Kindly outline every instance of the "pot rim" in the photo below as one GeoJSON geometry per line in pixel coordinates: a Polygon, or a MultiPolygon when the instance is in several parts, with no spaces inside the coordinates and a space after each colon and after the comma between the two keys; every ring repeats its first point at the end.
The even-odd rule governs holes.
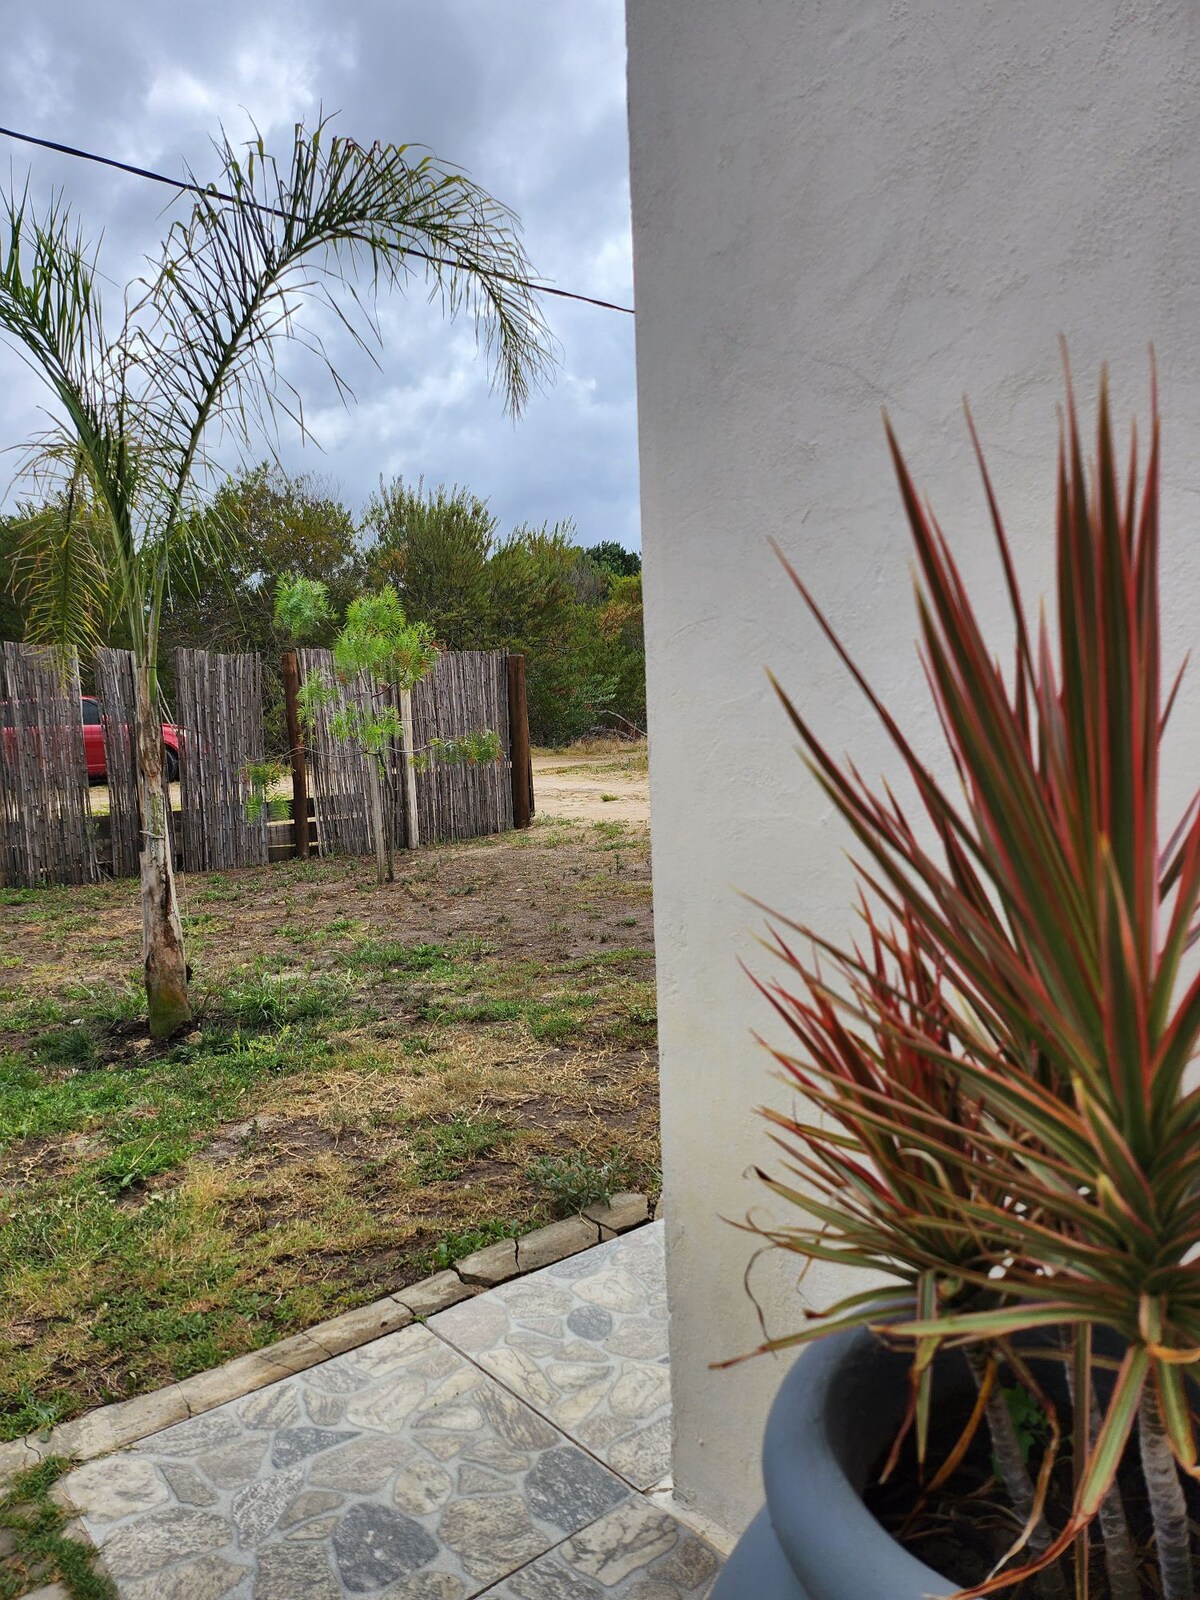
{"type": "Polygon", "coordinates": [[[786,1375],[769,1414],[763,1445],[763,1470],[770,1523],[797,1577],[815,1600],[940,1600],[957,1594],[960,1587],[913,1556],[884,1529],[863,1503],[862,1488],[869,1470],[902,1417],[907,1397],[907,1356],[888,1347],[865,1327],[834,1334],[809,1346],[786,1375]]]}

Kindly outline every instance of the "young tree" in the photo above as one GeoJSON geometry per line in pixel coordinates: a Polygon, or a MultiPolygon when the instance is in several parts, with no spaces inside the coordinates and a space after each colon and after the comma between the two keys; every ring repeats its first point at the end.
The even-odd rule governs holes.
{"type": "Polygon", "coordinates": [[[286,415],[303,427],[302,397],[276,365],[283,343],[297,340],[321,361],[341,394],[347,393],[306,310],[324,309],[364,348],[378,340],[374,296],[422,274],[452,316],[464,311],[475,319],[509,410],[519,412],[533,381],[550,367],[549,346],[512,214],[462,175],[402,145],[363,145],[331,134],[325,121],[310,131],[297,126],[290,158],[280,166],[255,139],[243,155],[224,137],[215,143],[220,173],[173,226],[146,277],[131,286],[116,330],[104,320],[96,254],[59,198],[34,208],[27,190],[6,195],[0,245],[0,331],[45,381],[55,404],[50,430],[32,446],[31,461],[42,482],[59,491],[82,478],[101,515],[101,567],[83,596],[74,563],[55,558],[55,546],[95,534],[68,522],[45,546],[36,581],[71,602],[45,610],[61,623],[40,633],[68,650],[94,638],[99,602],[122,609],[135,655],[144,963],[151,1033],[166,1037],[190,1019],[187,973],[168,836],[158,698],[159,637],[171,573],[197,539],[220,539],[221,531],[193,514],[215,472],[210,452],[221,439],[248,451],[256,428],[286,415]]]}
{"type": "Polygon", "coordinates": [[[642,579],[639,573],[615,578],[606,604],[599,611],[597,620],[600,633],[607,646],[608,664],[616,683],[614,702],[609,714],[620,724],[625,724],[625,731],[644,731],[646,722],[645,656],[642,579]]]}
{"type": "Polygon", "coordinates": [[[19,556],[24,537],[27,508],[23,508],[16,513],[0,518],[0,641],[18,641],[23,640],[26,620],[26,608],[19,572],[19,556]]]}
{"type": "MultiPolygon", "coordinates": [[[[446,762],[495,761],[502,754],[497,733],[482,729],[452,740],[434,740],[428,750],[415,750],[412,738],[412,688],[435,667],[440,652],[427,623],[408,621],[394,587],[389,585],[351,600],[332,647],[332,674],[310,673],[300,693],[301,713],[311,728],[319,708],[337,704],[328,724],[334,736],[349,743],[365,762],[370,823],[380,883],[394,881],[394,843],[392,821],[396,811],[395,755],[397,740],[408,739],[408,780],[432,755],[446,762]]],[[[295,638],[310,636],[331,620],[332,612],[324,583],[300,577],[281,581],[276,600],[276,624],[280,631],[295,638]]],[[[416,793],[412,786],[407,797],[410,810],[415,805],[416,793]]]]}

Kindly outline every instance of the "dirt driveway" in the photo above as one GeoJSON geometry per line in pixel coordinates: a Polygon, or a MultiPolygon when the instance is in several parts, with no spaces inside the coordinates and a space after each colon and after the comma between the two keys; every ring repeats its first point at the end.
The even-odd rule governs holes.
{"type": "MultiPolygon", "coordinates": [[[[605,745],[597,752],[593,746],[562,751],[540,751],[533,754],[535,801],[538,814],[592,822],[608,820],[643,826],[649,825],[648,769],[645,746],[605,745]]],[[[107,786],[93,785],[90,792],[92,815],[108,815],[110,804],[107,786]]],[[[272,795],[290,796],[290,784],[284,780],[271,791],[272,795]]],[[[176,809],[181,804],[179,785],[171,785],[171,802],[176,809]]]]}
{"type": "Polygon", "coordinates": [[[650,819],[647,757],[645,745],[633,746],[606,746],[598,753],[580,753],[577,747],[564,751],[536,751],[533,756],[535,805],[539,817],[557,816],[592,822],[608,820],[647,827],[650,819]]]}

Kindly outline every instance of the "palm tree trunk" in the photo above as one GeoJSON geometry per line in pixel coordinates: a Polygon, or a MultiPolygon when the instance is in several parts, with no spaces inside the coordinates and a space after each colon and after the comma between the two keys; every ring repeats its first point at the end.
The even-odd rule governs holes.
{"type": "MultiPolygon", "coordinates": [[[[984,1409],[996,1464],[1013,1509],[1023,1526],[1029,1523],[1035,1505],[1035,1491],[1001,1384],[995,1383],[984,1409]]],[[[1066,1582],[1057,1564],[1038,1574],[1037,1584],[1045,1600],[1067,1600],[1066,1582]]],[[[1042,1555],[1052,1542],[1052,1535],[1044,1517],[1039,1516],[1028,1539],[1029,1549],[1036,1555],[1042,1555]]],[[[967,1347],[964,1352],[977,1385],[983,1386],[988,1361],[983,1349],[967,1347]]]]}
{"type": "Polygon", "coordinates": [[[1196,1600],[1189,1535],[1187,1508],[1177,1466],[1162,1422],[1157,1395],[1152,1383],[1148,1382],[1143,1393],[1139,1414],[1139,1440],[1142,1465],[1153,1517],[1157,1557],[1162,1584],[1162,1600],[1196,1600]]]}
{"type": "Polygon", "coordinates": [[[164,788],[164,764],[161,719],[148,668],[139,665],[136,677],[137,766],[141,840],[139,860],[143,931],[144,975],[151,1037],[168,1038],[193,1019],[187,992],[187,970],[175,887],[173,853],[169,831],[168,803],[164,788]]]}

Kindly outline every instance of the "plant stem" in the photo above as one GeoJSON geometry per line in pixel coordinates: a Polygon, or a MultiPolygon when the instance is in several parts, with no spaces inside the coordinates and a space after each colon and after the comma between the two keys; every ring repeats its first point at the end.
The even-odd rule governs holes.
{"type": "MultiPolygon", "coordinates": [[[[994,1456],[1013,1509],[1024,1527],[1028,1525],[1034,1510],[1035,1492],[1001,1385],[997,1382],[992,1389],[985,1410],[994,1456]]],[[[1058,1564],[1038,1574],[1037,1583],[1046,1600],[1067,1600],[1066,1582],[1058,1564]]],[[[1036,1555],[1041,1555],[1052,1542],[1052,1536],[1043,1516],[1039,1516],[1028,1538],[1029,1549],[1036,1555]]],[[[968,1347],[964,1352],[977,1386],[982,1386],[987,1368],[987,1357],[982,1349],[968,1347]]]]}
{"type": "Polygon", "coordinates": [[[1146,1384],[1139,1412],[1139,1441],[1142,1466],[1153,1517],[1157,1556],[1162,1585],[1162,1600],[1196,1600],[1188,1526],[1187,1507],[1177,1467],[1161,1417],[1157,1394],[1151,1382],[1146,1384]]]}
{"type": "MultiPolygon", "coordinates": [[[[1101,1502],[1098,1515],[1103,1543],[1110,1600],[1140,1600],[1141,1591],[1138,1579],[1136,1560],[1129,1534],[1119,1487],[1115,1479],[1101,1502]]],[[[1094,1388],[1089,1382],[1087,1397],[1087,1434],[1089,1449],[1094,1446],[1100,1428],[1100,1411],[1094,1388]]],[[[1073,1408],[1077,1410],[1080,1402],[1076,1387],[1074,1363],[1069,1358],[1065,1364],[1068,1387],[1073,1408]]]]}

